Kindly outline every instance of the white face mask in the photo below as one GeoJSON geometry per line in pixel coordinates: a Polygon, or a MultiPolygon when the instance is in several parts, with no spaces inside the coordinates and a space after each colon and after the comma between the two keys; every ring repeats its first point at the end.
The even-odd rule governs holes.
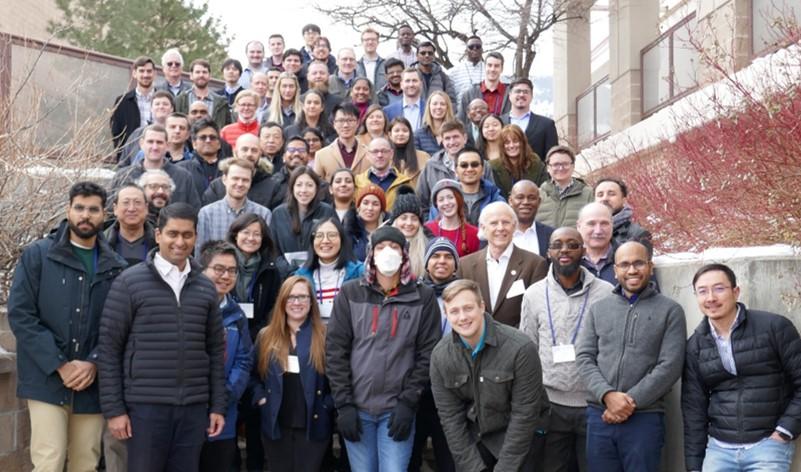
{"type": "Polygon", "coordinates": [[[400,267],[402,263],[402,254],[398,250],[388,247],[387,247],[374,254],[374,260],[376,267],[381,274],[388,277],[394,275],[400,267]]]}

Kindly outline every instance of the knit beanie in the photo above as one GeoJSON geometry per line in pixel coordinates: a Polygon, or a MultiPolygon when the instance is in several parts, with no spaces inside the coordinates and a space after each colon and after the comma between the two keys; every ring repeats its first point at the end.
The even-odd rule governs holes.
{"type": "Polygon", "coordinates": [[[433,187],[431,191],[431,204],[436,208],[436,199],[438,192],[444,189],[452,189],[456,193],[462,194],[462,190],[458,181],[451,179],[444,179],[437,182],[433,187]]]}
{"type": "Polygon", "coordinates": [[[380,202],[381,206],[381,211],[384,212],[386,211],[386,197],[384,192],[381,187],[371,184],[359,190],[356,200],[356,207],[359,207],[364,197],[368,195],[372,195],[378,198],[380,202]]]}
{"type": "Polygon", "coordinates": [[[390,225],[385,225],[376,229],[371,236],[371,247],[374,248],[382,242],[387,241],[396,242],[402,249],[406,244],[406,239],[400,230],[390,225]]]}
{"type": "Polygon", "coordinates": [[[394,221],[396,218],[405,213],[411,213],[417,216],[421,223],[424,221],[421,215],[421,205],[419,197],[414,192],[414,190],[407,186],[402,186],[398,188],[391,214],[390,221],[394,221]]]}
{"type": "Polygon", "coordinates": [[[445,237],[437,237],[430,240],[427,247],[424,258],[426,267],[430,258],[438,251],[447,251],[453,256],[455,263],[455,268],[458,269],[459,256],[456,248],[451,240],[445,237]]]}

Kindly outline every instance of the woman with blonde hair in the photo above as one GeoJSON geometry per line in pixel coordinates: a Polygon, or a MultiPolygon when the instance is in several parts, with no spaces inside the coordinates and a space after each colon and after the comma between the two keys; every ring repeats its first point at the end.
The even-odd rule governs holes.
{"type": "Polygon", "coordinates": [[[495,183],[504,198],[508,199],[513,185],[520,180],[530,180],[539,186],[549,179],[545,165],[540,158],[531,148],[522,129],[515,125],[511,124],[505,126],[500,132],[500,140],[503,144],[500,158],[489,161],[495,183]]]}
{"type": "Polygon", "coordinates": [[[415,142],[416,148],[424,151],[431,155],[442,149],[440,133],[440,129],[443,123],[454,119],[453,107],[449,97],[444,91],[436,91],[431,93],[427,101],[423,117],[423,125],[420,129],[415,131],[415,142]]]}
{"type": "Polygon", "coordinates": [[[304,277],[290,276],[281,286],[273,311],[270,324],[259,333],[255,347],[257,380],[254,390],[254,402],[261,409],[262,433],[270,470],[274,472],[319,471],[333,431],[333,401],[325,371],[325,327],[321,319],[311,282],[304,277]]]}
{"type": "Polygon", "coordinates": [[[297,116],[301,113],[302,109],[300,99],[300,86],[295,74],[288,72],[282,72],[277,79],[273,93],[268,116],[267,121],[272,121],[280,124],[282,128],[286,128],[295,123],[297,116]]]}

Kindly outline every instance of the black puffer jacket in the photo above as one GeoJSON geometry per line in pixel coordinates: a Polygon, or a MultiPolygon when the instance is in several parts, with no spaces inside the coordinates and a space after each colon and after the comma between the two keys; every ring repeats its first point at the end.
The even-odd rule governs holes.
{"type": "Polygon", "coordinates": [[[701,470],[705,453],[708,435],[725,442],[734,443],[752,443],[768,437],[779,425],[796,437],[801,433],[801,338],[789,318],[761,311],[749,310],[739,303],[740,315],[730,335],[737,375],[731,375],[723,368],[718,349],[706,318],[702,321],[688,341],[682,387],[682,409],[684,420],[685,461],[687,470],[701,470]]]}
{"type": "Polygon", "coordinates": [[[103,414],[108,418],[126,414],[128,402],[175,405],[208,404],[211,412],[225,415],[227,403],[224,370],[225,340],[215,287],[194,262],[180,295],[180,304],[169,285],[162,279],[153,262],[156,249],[150,252],[146,261],[123,272],[113,283],[104,307],[100,326],[99,361],[100,399],[103,414]]]}

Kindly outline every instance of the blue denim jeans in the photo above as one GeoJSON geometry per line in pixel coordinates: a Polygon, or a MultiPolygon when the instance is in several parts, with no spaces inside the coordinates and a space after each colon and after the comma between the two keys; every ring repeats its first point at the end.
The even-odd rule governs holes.
{"type": "Polygon", "coordinates": [[[664,443],[665,430],[664,423],[664,414],[660,412],[635,412],[625,422],[618,424],[607,424],[602,419],[602,409],[590,406],[587,410],[587,436],[586,455],[589,472],[658,472],[660,467],[661,453],[664,443]]]}
{"type": "Polygon", "coordinates": [[[708,442],[703,467],[703,472],[733,472],[740,471],[744,472],[759,471],[789,471],[794,453],[795,443],[791,441],[782,443],[768,437],[748,448],[729,449],[721,447],[711,438],[708,442]]]}
{"type": "Polygon", "coordinates": [[[406,472],[412,451],[414,438],[414,424],[409,438],[399,442],[392,439],[388,434],[388,424],[391,413],[385,413],[379,416],[373,416],[364,411],[359,411],[362,432],[359,442],[345,441],[349,461],[351,466],[351,470],[361,472],[406,472]]]}

